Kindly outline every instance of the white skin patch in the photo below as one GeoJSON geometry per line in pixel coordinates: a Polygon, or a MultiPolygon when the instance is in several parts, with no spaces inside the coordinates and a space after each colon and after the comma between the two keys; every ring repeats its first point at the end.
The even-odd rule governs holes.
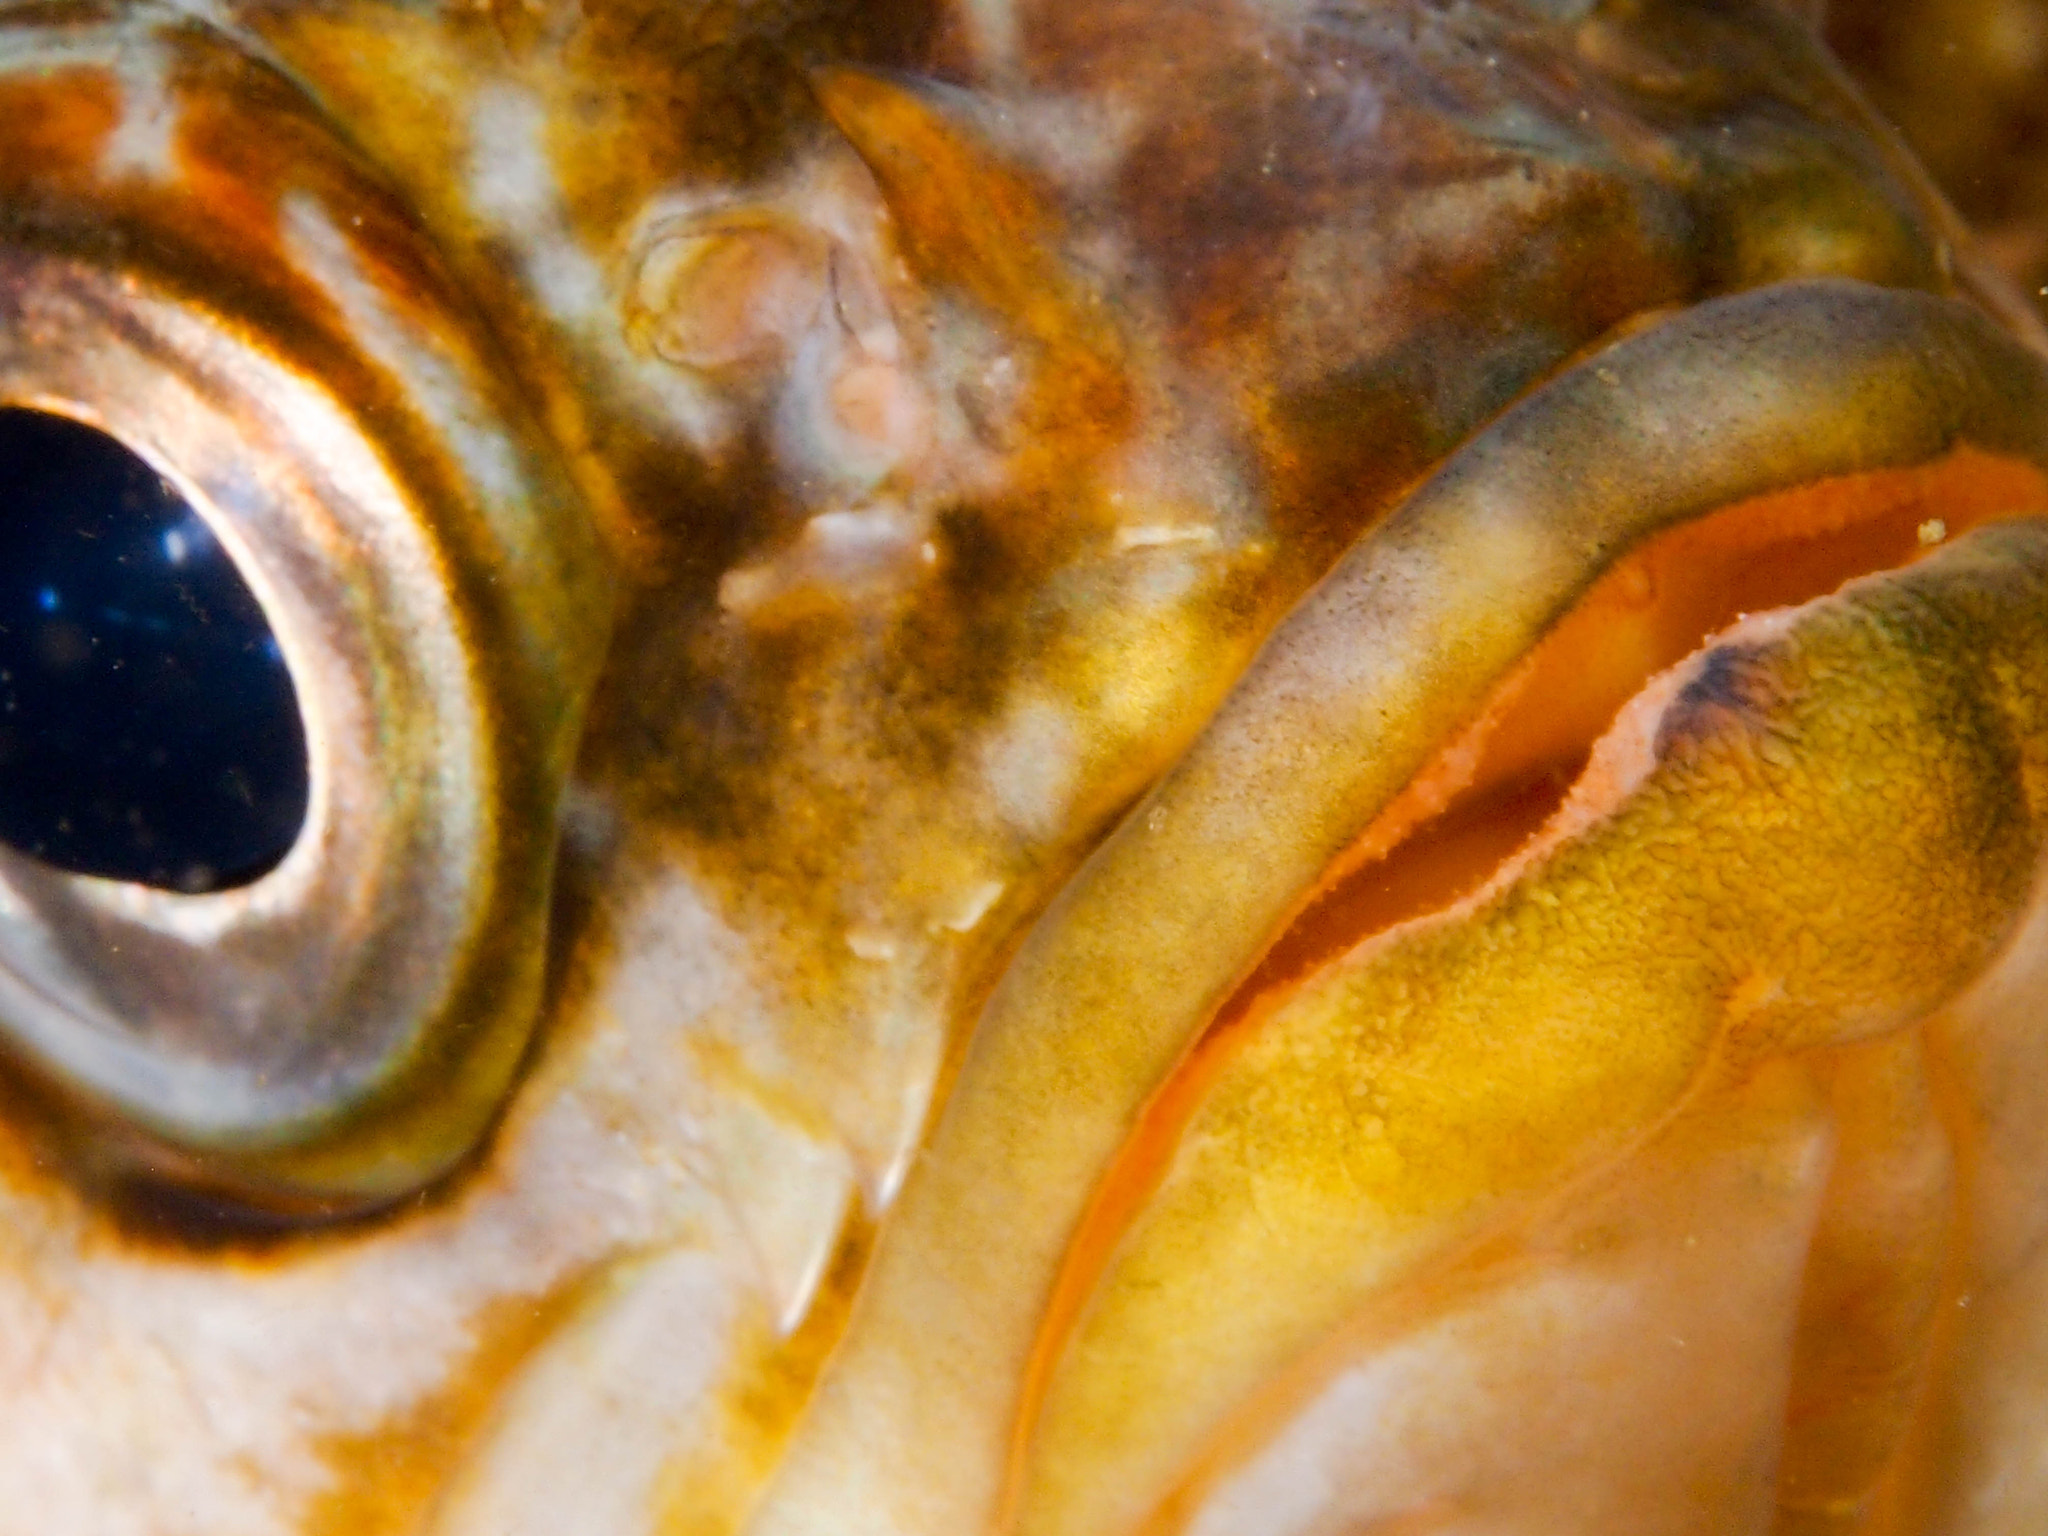
{"type": "MultiPolygon", "coordinates": [[[[544,146],[548,122],[544,105],[527,91],[503,84],[480,88],[473,103],[470,124],[471,151],[468,180],[471,207],[477,215],[509,232],[536,236],[552,234],[559,228],[563,203],[560,180],[544,146]]],[[[579,281],[554,296],[572,301],[585,293],[579,281]]]]}
{"type": "MultiPolygon", "coordinates": [[[[450,1217],[265,1274],[198,1258],[187,1262],[123,1254],[74,1231],[45,1237],[38,1281],[13,1272],[0,1279],[0,1332],[9,1342],[5,1369],[12,1388],[0,1410],[0,1435],[13,1450],[0,1466],[0,1532],[90,1531],[107,1536],[286,1536],[331,1475],[312,1450],[323,1437],[367,1433],[436,1387],[467,1353],[475,1309],[497,1296],[539,1295],[598,1257],[672,1230],[699,1195],[647,1167],[631,1178],[592,1178],[593,1165],[632,1158],[590,1103],[567,1100],[532,1128],[528,1153],[500,1184],[450,1217]]],[[[50,1233],[50,1211],[15,1209],[9,1224],[50,1233]]]]}
{"type": "MultiPolygon", "coordinates": [[[[817,1251],[834,1233],[848,1178],[833,1146],[785,1136],[796,1152],[738,1158],[685,1107],[728,1098],[730,1087],[706,1088],[685,1042],[709,1030],[743,1040],[773,1027],[746,981],[746,946],[680,874],[651,889],[620,917],[631,957],[537,1069],[543,1089],[525,1097],[502,1134],[500,1154],[447,1209],[267,1267],[224,1264],[212,1255],[166,1257],[107,1243],[64,1195],[0,1188],[0,1372],[11,1385],[0,1407],[0,1536],[79,1531],[101,1536],[290,1536],[334,1475],[316,1451],[325,1438],[372,1433],[442,1385],[469,1357],[477,1315],[494,1300],[537,1298],[597,1266],[637,1252],[701,1253],[671,1272],[687,1290],[711,1275],[747,1277],[746,1301],[722,1278],[730,1306],[768,1307],[754,1250],[769,1243],[786,1298],[809,1293],[817,1251]],[[791,1210],[742,1185],[751,1177],[784,1181],[809,1163],[818,1199],[791,1210]],[[726,1205],[768,1204],[780,1215],[750,1241],[730,1226],[726,1205]],[[37,1234],[32,1255],[3,1234],[37,1234]],[[823,1238],[798,1230],[809,1211],[823,1238]]],[[[675,1391],[647,1398],[649,1415],[679,1411],[675,1391]]],[[[679,1336],[666,1358],[675,1365],[696,1346],[679,1336]]]]}
{"type": "Polygon", "coordinates": [[[161,46],[147,39],[135,39],[123,45],[116,65],[121,107],[120,121],[103,144],[101,173],[113,180],[136,176],[168,182],[178,178],[175,149],[179,109],[167,79],[169,56],[161,46]]]}
{"type": "Polygon", "coordinates": [[[1000,899],[1006,887],[1002,881],[990,880],[979,883],[964,892],[959,907],[932,922],[932,929],[964,934],[972,932],[1000,899]]]}
{"type": "Polygon", "coordinates": [[[1120,551],[1155,548],[1177,545],[1216,546],[1220,541],[1215,527],[1204,524],[1165,525],[1155,524],[1119,527],[1114,537],[1114,545],[1120,551]]]}
{"type": "Polygon", "coordinates": [[[745,1335],[758,1304],[712,1255],[680,1248],[620,1268],[597,1297],[528,1363],[504,1401],[492,1432],[457,1482],[430,1531],[435,1536],[653,1536],[660,1527],[663,1468],[677,1444],[701,1443],[712,1429],[717,1387],[735,1366],[736,1341],[745,1335]]]}
{"type": "Polygon", "coordinates": [[[729,570],[720,581],[719,595],[722,608],[736,618],[768,624],[821,600],[843,605],[888,597],[923,576],[933,562],[927,555],[929,527],[925,520],[901,507],[886,504],[866,508],[821,513],[809,519],[796,543],[770,560],[729,570]]]}
{"type": "Polygon", "coordinates": [[[983,742],[980,758],[989,792],[1004,819],[1031,836],[1042,835],[1061,826],[1080,770],[1080,746],[1075,719],[1070,709],[1045,699],[1026,699],[1014,704],[994,734],[983,742]]]}

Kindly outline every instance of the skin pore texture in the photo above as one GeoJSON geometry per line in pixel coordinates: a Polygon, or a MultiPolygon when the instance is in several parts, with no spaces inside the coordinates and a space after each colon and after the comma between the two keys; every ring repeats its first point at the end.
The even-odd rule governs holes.
{"type": "MultiPolygon", "coordinates": [[[[2048,359],[2031,289],[2032,172],[2010,171],[1982,246],[1828,53],[1809,9],[1772,0],[790,0],[189,0],[0,0],[0,407],[68,416],[139,454],[212,528],[267,611],[307,725],[308,820],[277,869],[204,896],[71,876],[0,848],[0,1536],[1591,1536],[2033,1536],[2048,1519],[2048,906],[2048,359]]],[[[1930,113],[1897,42],[1940,6],[1899,6],[1882,26],[1829,18],[1871,81],[1930,113]]],[[[2004,134],[2024,159],[2022,108],[1956,122],[1941,163],[2004,134]]],[[[2019,43],[1964,63],[2026,79],[2019,43]]]]}

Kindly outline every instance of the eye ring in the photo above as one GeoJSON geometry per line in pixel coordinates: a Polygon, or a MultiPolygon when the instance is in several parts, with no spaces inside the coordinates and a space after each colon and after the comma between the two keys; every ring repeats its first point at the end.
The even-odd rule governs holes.
{"type": "Polygon", "coordinates": [[[301,832],[281,863],[246,887],[195,896],[59,871],[7,849],[0,861],[0,1028],[37,1069],[169,1145],[218,1155],[305,1131],[373,1092],[412,1020],[430,1012],[477,893],[490,885],[485,818],[495,788],[460,622],[438,573],[441,560],[412,522],[405,495],[332,401],[267,358],[166,304],[80,265],[7,255],[0,276],[22,319],[0,338],[0,400],[78,419],[128,446],[175,485],[226,547],[268,616],[298,691],[308,749],[309,797],[301,832]]]}
{"type": "Polygon", "coordinates": [[[308,763],[305,819],[283,859],[242,886],[196,894],[71,872],[0,846],[0,1047],[89,1158],[269,1210],[331,1214],[391,1202],[442,1175],[472,1149],[508,1094],[539,1004],[558,804],[610,623],[610,573],[589,518],[417,227],[294,90],[218,35],[178,17],[65,33],[57,57],[90,90],[136,41],[206,65],[191,77],[247,97],[244,129],[288,147],[260,232],[216,233],[194,177],[140,185],[101,166],[49,166],[36,229],[0,229],[0,405],[65,417],[108,435],[165,478],[216,537],[266,616],[297,693],[308,763]]]}

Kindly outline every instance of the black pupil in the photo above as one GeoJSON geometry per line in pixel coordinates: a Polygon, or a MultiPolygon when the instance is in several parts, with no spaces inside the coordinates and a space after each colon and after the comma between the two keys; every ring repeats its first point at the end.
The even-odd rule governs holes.
{"type": "Polygon", "coordinates": [[[0,841],[66,871],[194,893],[245,885],[277,864],[295,841],[306,811],[308,784],[304,730],[290,674],[262,608],[207,525],[181,495],[129,449],[101,431],[63,417],[26,409],[0,407],[0,841]]]}

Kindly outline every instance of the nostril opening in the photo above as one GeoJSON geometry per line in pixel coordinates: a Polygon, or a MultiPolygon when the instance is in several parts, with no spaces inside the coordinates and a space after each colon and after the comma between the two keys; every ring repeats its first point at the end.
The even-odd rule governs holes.
{"type": "Polygon", "coordinates": [[[180,493],[130,449],[104,432],[66,417],[24,408],[0,408],[0,842],[64,871],[193,894],[249,884],[281,861],[299,835],[309,801],[305,730],[290,673],[264,610],[203,518],[180,493]]]}

